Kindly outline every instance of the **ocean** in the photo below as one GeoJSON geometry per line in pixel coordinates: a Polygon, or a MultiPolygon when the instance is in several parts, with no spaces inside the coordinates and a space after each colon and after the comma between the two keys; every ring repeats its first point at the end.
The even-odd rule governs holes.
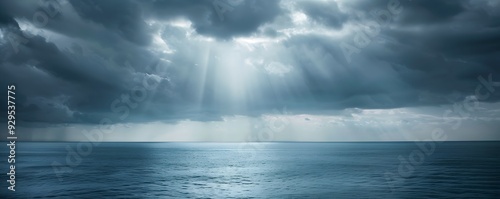
{"type": "Polygon", "coordinates": [[[19,142],[16,147],[16,192],[9,191],[6,172],[10,172],[7,163],[8,150],[6,146],[1,150],[3,175],[1,198],[500,198],[500,142],[454,142],[432,143],[395,142],[363,143],[104,143],[94,146],[89,143],[39,142],[19,142]]]}

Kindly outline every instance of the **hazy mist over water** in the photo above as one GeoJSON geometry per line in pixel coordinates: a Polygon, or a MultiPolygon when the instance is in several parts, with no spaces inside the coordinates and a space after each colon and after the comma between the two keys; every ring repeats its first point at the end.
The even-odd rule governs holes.
{"type": "MultiPolygon", "coordinates": [[[[102,143],[93,149],[89,155],[81,158],[81,162],[60,176],[63,181],[59,181],[51,165],[55,161],[64,164],[68,153],[65,148],[69,146],[74,149],[78,143],[58,143],[26,142],[18,144],[16,192],[8,197],[25,198],[494,198],[500,195],[500,177],[499,162],[500,142],[451,142],[437,143],[434,153],[425,156],[421,165],[414,166],[414,172],[402,181],[391,181],[385,176],[388,172],[398,176],[399,156],[407,160],[413,150],[421,150],[414,142],[384,143],[102,143]],[[254,147],[240,147],[244,145],[254,147]]],[[[0,198],[4,198],[7,190],[3,190],[0,198]]],[[[1,156],[8,155],[3,150],[1,156]]]]}

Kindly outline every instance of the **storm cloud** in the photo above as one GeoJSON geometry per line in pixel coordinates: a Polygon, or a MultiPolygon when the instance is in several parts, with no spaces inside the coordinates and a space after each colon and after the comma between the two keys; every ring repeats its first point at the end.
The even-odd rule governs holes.
{"type": "MultiPolygon", "coordinates": [[[[374,110],[386,111],[399,110],[402,115],[399,122],[419,120],[421,124],[436,122],[423,119],[441,116],[446,109],[462,102],[475,103],[473,121],[467,121],[467,128],[481,127],[489,139],[500,139],[495,121],[499,120],[500,98],[500,3],[488,0],[433,1],[429,0],[325,1],[232,0],[98,1],[4,1],[0,2],[0,81],[2,85],[15,84],[17,89],[17,119],[22,127],[40,129],[71,125],[98,125],[105,120],[112,124],[128,123],[140,125],[149,123],[173,125],[189,121],[204,123],[223,122],[229,117],[237,116],[257,118],[285,109],[294,115],[302,115],[299,123],[321,122],[331,124],[342,123],[344,131],[358,120],[352,119],[352,114],[362,115],[374,110]],[[402,114],[405,109],[428,116],[417,118],[402,114]]],[[[6,104],[6,96],[0,102],[6,104]]]]}

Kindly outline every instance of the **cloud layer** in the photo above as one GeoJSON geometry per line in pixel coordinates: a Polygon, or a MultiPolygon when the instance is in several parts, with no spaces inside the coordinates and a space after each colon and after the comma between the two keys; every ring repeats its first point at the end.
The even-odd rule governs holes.
{"type": "MultiPolygon", "coordinates": [[[[17,96],[19,125],[42,127],[58,125],[93,125],[101,123],[144,123],[157,122],[173,124],[183,121],[220,122],[225,117],[237,115],[251,118],[273,113],[274,109],[285,108],[294,114],[339,117],[346,110],[376,110],[416,109],[435,110],[471,99],[495,110],[500,99],[498,92],[500,77],[500,3],[487,0],[433,1],[429,0],[411,1],[382,0],[378,1],[338,1],[214,0],[198,1],[180,0],[158,1],[51,1],[35,2],[0,1],[0,60],[1,85],[15,84],[18,90],[17,96]]],[[[500,115],[480,111],[480,117],[495,119],[500,115]]],[[[491,126],[486,131],[494,131],[491,126]]]]}

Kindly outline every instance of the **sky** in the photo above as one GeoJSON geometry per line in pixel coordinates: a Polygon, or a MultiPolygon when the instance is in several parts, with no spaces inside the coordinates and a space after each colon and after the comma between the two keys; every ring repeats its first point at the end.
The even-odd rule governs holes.
{"type": "MultiPolygon", "coordinates": [[[[317,141],[407,141],[430,140],[438,133],[446,140],[500,140],[500,2],[495,0],[380,0],[372,1],[350,0],[301,0],[289,1],[267,0],[142,0],[81,1],[49,0],[45,1],[0,1],[0,84],[16,86],[16,129],[21,140],[32,141],[199,141],[228,142],[317,141]]],[[[7,104],[7,97],[1,97],[0,104],[7,104]]],[[[7,106],[0,106],[1,111],[7,111],[7,106]]],[[[1,118],[6,121],[6,113],[1,118]]]]}

